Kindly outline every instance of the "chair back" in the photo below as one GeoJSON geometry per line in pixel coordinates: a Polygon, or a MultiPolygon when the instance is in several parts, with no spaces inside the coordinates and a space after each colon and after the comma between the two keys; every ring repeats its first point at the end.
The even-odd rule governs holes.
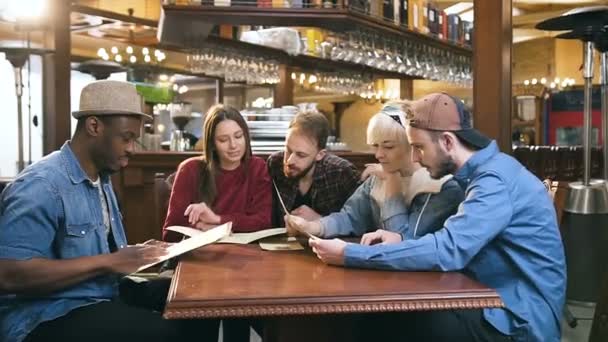
{"type": "Polygon", "coordinates": [[[165,173],[156,173],[154,180],[154,201],[155,213],[154,211],[155,219],[155,228],[162,233],[162,228],[164,224],[166,218],[174,177],[175,179],[175,172],[166,177],[165,173]]]}

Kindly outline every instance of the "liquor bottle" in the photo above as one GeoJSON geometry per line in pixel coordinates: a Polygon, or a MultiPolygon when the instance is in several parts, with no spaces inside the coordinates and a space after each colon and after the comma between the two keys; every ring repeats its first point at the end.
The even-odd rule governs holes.
{"type": "Polygon", "coordinates": [[[419,12],[418,8],[419,4],[419,0],[409,0],[408,7],[408,24],[410,29],[413,30],[418,30],[418,18],[419,12]]]}
{"type": "Polygon", "coordinates": [[[449,40],[457,44],[458,40],[460,21],[460,17],[459,16],[455,14],[450,14],[452,15],[448,15],[448,34],[449,40]]]}
{"type": "Polygon", "coordinates": [[[382,0],[383,5],[382,12],[382,18],[385,20],[392,21],[390,22],[394,21],[394,5],[392,0],[382,0]]]}
{"type": "Polygon", "coordinates": [[[439,18],[440,31],[441,31],[439,38],[442,39],[447,40],[448,38],[448,23],[447,16],[445,12],[446,11],[440,11],[439,18]]]}
{"type": "Polygon", "coordinates": [[[408,0],[399,0],[401,5],[400,8],[400,24],[403,26],[407,27],[408,25],[409,16],[408,5],[408,0]]]}
{"type": "Polygon", "coordinates": [[[335,8],[336,6],[336,0],[323,0],[322,4],[323,6],[323,8],[335,8]]]}
{"type": "Polygon", "coordinates": [[[419,12],[420,10],[419,19],[419,31],[425,34],[429,32],[428,25],[428,9],[427,0],[420,0],[419,3],[419,12]]]}
{"type": "Polygon", "coordinates": [[[428,32],[433,35],[437,34],[436,29],[436,13],[435,9],[431,3],[429,2],[427,7],[428,19],[428,27],[429,31],[428,32]]]}
{"type": "Polygon", "coordinates": [[[401,5],[400,4],[401,0],[392,0],[393,2],[393,14],[394,12],[393,18],[394,20],[393,21],[395,25],[399,26],[400,24],[401,17],[400,16],[400,9],[401,5]]]}
{"type": "Polygon", "coordinates": [[[383,0],[371,0],[370,3],[370,15],[373,17],[380,18],[382,17],[383,5],[383,0]]]}
{"type": "Polygon", "coordinates": [[[231,4],[230,0],[214,0],[214,6],[219,7],[229,7],[231,4]]]}
{"type": "Polygon", "coordinates": [[[229,25],[220,25],[219,28],[219,36],[223,38],[230,39],[234,38],[233,37],[233,26],[229,25]]]}
{"type": "Polygon", "coordinates": [[[307,0],[309,4],[308,7],[313,8],[318,8],[322,7],[322,0],[307,0]]]}
{"type": "Polygon", "coordinates": [[[272,0],[257,0],[257,7],[267,8],[272,7],[272,0]]]}
{"type": "Polygon", "coordinates": [[[348,4],[348,8],[352,9],[356,12],[358,13],[369,14],[370,5],[370,1],[368,0],[350,0],[348,4]]]}
{"type": "Polygon", "coordinates": [[[465,45],[472,46],[473,41],[473,25],[475,25],[471,22],[465,21],[463,21],[464,31],[464,43],[465,45]]]}

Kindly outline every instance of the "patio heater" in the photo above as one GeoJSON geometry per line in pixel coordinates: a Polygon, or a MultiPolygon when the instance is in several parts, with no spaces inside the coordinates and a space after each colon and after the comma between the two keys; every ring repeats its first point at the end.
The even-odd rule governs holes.
{"type": "MultiPolygon", "coordinates": [[[[20,173],[25,167],[23,143],[23,127],[22,110],[23,80],[22,73],[25,62],[29,60],[30,54],[43,55],[51,52],[51,50],[43,49],[20,47],[0,47],[0,52],[5,53],[6,59],[10,62],[14,69],[15,85],[15,90],[17,99],[18,147],[18,154],[17,169],[20,173]]],[[[31,162],[31,122],[29,122],[30,131],[29,156],[28,162],[31,162]]]]}
{"type": "MultiPolygon", "coordinates": [[[[605,28],[608,23],[608,6],[594,6],[574,9],[560,16],[543,21],[536,26],[536,29],[558,31],[571,31],[557,36],[564,39],[577,39],[583,42],[584,114],[583,140],[584,162],[584,171],[582,181],[570,183],[561,228],[566,254],[568,273],[567,296],[570,302],[591,303],[598,301],[600,278],[605,268],[605,261],[608,257],[608,251],[605,247],[608,243],[608,190],[606,180],[598,179],[591,179],[592,117],[592,86],[595,48],[607,37],[605,28]]],[[[606,85],[602,93],[602,106],[604,124],[606,128],[606,85]]],[[[606,139],[608,135],[604,129],[604,156],[606,153],[606,139]]],[[[602,64],[601,69],[606,73],[606,65],[602,64]]],[[[606,75],[602,75],[602,83],[606,82],[606,75]]]]}

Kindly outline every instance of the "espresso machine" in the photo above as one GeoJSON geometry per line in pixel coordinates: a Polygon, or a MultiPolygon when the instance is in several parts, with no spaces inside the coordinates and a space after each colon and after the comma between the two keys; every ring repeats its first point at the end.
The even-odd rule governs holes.
{"type": "Polygon", "coordinates": [[[570,183],[561,226],[562,236],[565,249],[568,275],[567,290],[568,303],[576,303],[584,305],[593,305],[599,298],[600,277],[606,269],[605,262],[608,258],[608,180],[608,49],[608,6],[594,6],[571,10],[558,17],[552,18],[540,23],[535,27],[542,30],[561,31],[570,31],[556,36],[562,39],[577,39],[583,41],[583,65],[582,70],[584,81],[584,123],[583,132],[584,172],[582,181],[570,183]],[[595,49],[602,55],[600,68],[602,90],[601,94],[603,135],[603,179],[591,179],[591,136],[592,86],[595,49]]]}
{"type": "Polygon", "coordinates": [[[171,133],[170,146],[170,150],[181,152],[189,150],[193,147],[190,143],[189,134],[186,132],[185,127],[192,118],[191,107],[191,103],[171,103],[170,117],[175,127],[173,129],[171,133]]]}

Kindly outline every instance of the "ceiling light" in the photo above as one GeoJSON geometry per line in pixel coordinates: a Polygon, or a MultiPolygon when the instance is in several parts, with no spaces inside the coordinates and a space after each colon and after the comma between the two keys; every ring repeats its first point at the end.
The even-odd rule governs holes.
{"type": "Polygon", "coordinates": [[[97,52],[97,56],[100,57],[104,57],[102,56],[107,55],[107,53],[105,49],[103,48],[99,48],[97,52]]]}

